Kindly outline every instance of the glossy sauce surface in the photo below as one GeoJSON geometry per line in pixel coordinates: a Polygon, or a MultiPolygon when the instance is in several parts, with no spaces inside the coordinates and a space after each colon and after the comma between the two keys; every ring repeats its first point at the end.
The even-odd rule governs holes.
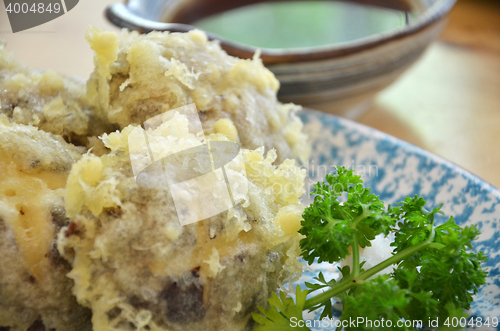
{"type": "Polygon", "coordinates": [[[374,34],[401,29],[407,24],[408,13],[398,9],[352,2],[330,1],[287,1],[283,2],[265,2],[248,5],[213,14],[189,23],[199,28],[236,42],[257,47],[274,49],[287,48],[299,48],[332,45],[360,39],[374,34]]]}

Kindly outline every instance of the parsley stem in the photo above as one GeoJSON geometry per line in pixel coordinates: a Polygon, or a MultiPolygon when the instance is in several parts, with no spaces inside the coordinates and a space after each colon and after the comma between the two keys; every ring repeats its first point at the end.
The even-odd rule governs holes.
{"type": "Polygon", "coordinates": [[[391,265],[396,264],[407,257],[431,245],[432,243],[428,241],[424,241],[414,246],[409,247],[402,251],[396,254],[373,267],[363,272],[359,276],[359,278],[364,280],[378,273],[391,265]]]}
{"type": "Polygon", "coordinates": [[[359,270],[359,248],[357,242],[357,238],[354,240],[355,244],[353,242],[353,272],[350,277],[339,283],[333,287],[331,289],[306,300],[304,307],[304,310],[312,307],[332,298],[337,295],[354,287],[363,284],[364,280],[365,280],[383,270],[391,265],[396,264],[407,257],[425,248],[429,247],[439,249],[446,247],[442,244],[432,242],[434,239],[434,229],[433,227],[430,237],[425,241],[413,246],[409,247],[371,268],[359,274],[355,274],[355,266],[357,265],[359,270]]]}
{"type": "Polygon", "coordinates": [[[393,264],[396,264],[405,258],[424,248],[431,246],[439,249],[443,245],[433,242],[435,237],[435,228],[431,224],[431,229],[430,234],[427,240],[416,245],[409,247],[398,253],[394,255],[388,259],[365,271],[361,273],[359,278],[363,280],[367,279],[393,264]]]}
{"type": "Polygon", "coordinates": [[[337,285],[330,289],[309,299],[307,299],[304,305],[303,310],[308,309],[314,307],[314,306],[324,302],[324,301],[329,300],[335,296],[359,284],[356,284],[356,281],[350,278],[345,279],[347,280],[341,282],[337,285]]]}
{"type": "MultiPolygon", "coordinates": [[[[357,234],[353,236],[352,251],[352,263],[353,267],[352,270],[353,270],[350,278],[352,279],[358,277],[360,269],[360,262],[359,247],[357,234]]],[[[358,222],[370,215],[365,209],[363,206],[363,213],[356,218],[352,223],[351,226],[354,227],[356,226],[358,222]]]]}
{"type": "Polygon", "coordinates": [[[351,279],[352,278],[357,278],[359,274],[360,268],[359,269],[360,261],[359,250],[358,239],[356,235],[355,234],[353,238],[352,251],[352,260],[353,270],[351,279]]]}

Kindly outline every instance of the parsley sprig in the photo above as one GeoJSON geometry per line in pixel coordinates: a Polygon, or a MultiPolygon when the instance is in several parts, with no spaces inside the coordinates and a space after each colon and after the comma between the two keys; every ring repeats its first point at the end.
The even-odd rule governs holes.
{"type": "MultiPolygon", "coordinates": [[[[472,252],[472,241],[480,234],[476,226],[459,227],[451,217],[441,225],[435,225],[435,214],[443,214],[440,206],[431,210],[426,210],[424,198],[417,196],[409,197],[393,206],[387,206],[364,185],[360,177],[343,167],[337,167],[336,174],[327,175],[325,181],[317,183],[311,194],[315,195],[313,203],[305,209],[300,233],[305,236],[300,242],[303,259],[311,265],[314,261],[336,263],[352,254],[353,266],[340,268],[342,276],[340,280],[326,280],[322,272],[315,278],[316,284],[306,283],[308,290],[296,289],[296,301],[281,292],[269,299],[269,309],[259,308],[262,314],[254,314],[254,320],[259,324],[256,331],[295,330],[299,328],[291,326],[290,319],[302,320],[302,310],[323,309],[321,317],[332,317],[332,299],[339,298],[343,305],[341,320],[355,319],[359,317],[374,320],[391,320],[394,330],[416,330],[412,327],[396,327],[398,320],[420,320],[424,323],[437,318],[443,322],[448,317],[463,315],[463,310],[469,309],[474,295],[485,282],[487,273],[481,266],[488,258],[481,252],[472,252]],[[360,248],[371,247],[371,242],[378,234],[391,235],[395,237],[393,256],[367,270],[363,269],[364,262],[360,262],[360,248]],[[395,266],[390,274],[379,274],[389,266],[395,266]]],[[[358,325],[355,330],[370,330],[358,325]]],[[[348,326],[345,330],[354,329],[348,326]]]]}

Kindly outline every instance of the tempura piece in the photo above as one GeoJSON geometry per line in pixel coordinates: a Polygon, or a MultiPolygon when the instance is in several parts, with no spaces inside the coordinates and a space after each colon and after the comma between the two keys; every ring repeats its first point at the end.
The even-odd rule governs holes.
{"type": "Polygon", "coordinates": [[[45,131],[62,136],[66,141],[83,146],[88,145],[87,136],[95,136],[112,131],[112,127],[104,120],[97,118],[95,109],[86,100],[85,80],[72,79],[64,77],[53,71],[32,70],[14,60],[12,54],[7,52],[4,41],[0,40],[0,113],[8,117],[11,122],[20,124],[33,125],[45,131]]]}
{"type": "Polygon", "coordinates": [[[281,104],[277,99],[276,93],[279,87],[279,83],[271,72],[263,66],[257,55],[251,60],[243,60],[227,55],[216,41],[208,41],[206,35],[199,30],[182,33],[152,32],[144,35],[124,30],[120,38],[113,32],[105,32],[95,28],[89,28],[86,37],[96,54],[95,63],[96,67],[87,84],[88,99],[103,112],[102,116],[122,129],[131,124],[141,124],[147,119],[175,108],[195,103],[201,119],[205,133],[224,133],[233,141],[241,143],[242,148],[254,149],[265,145],[266,151],[274,148],[277,152],[277,164],[288,158],[307,158],[309,150],[305,135],[301,132],[302,124],[296,113],[301,107],[291,104],[281,104]]]}
{"type": "MultiPolygon", "coordinates": [[[[31,71],[16,62],[0,42],[0,331],[52,330],[59,331],[94,331],[249,330],[254,325],[250,314],[265,305],[272,292],[299,277],[301,269],[298,231],[303,207],[298,200],[304,190],[305,171],[298,168],[294,160],[307,158],[308,148],[301,121],[296,114],[300,107],[278,102],[276,95],[279,84],[272,73],[263,66],[257,54],[253,60],[241,60],[227,55],[216,42],[210,42],[202,32],[194,31],[184,34],[123,32],[120,41],[116,34],[91,28],[86,36],[95,52],[95,69],[86,85],[74,79],[65,78],[52,71],[31,71]],[[228,187],[247,185],[248,192],[237,199],[229,195],[235,206],[198,222],[181,226],[180,219],[186,211],[178,208],[171,186],[148,188],[137,185],[129,153],[129,135],[154,116],[194,103],[197,107],[201,130],[214,147],[217,142],[232,142],[243,147],[238,160],[228,165],[224,177],[228,187]]],[[[160,141],[164,138],[181,151],[192,147],[196,139],[188,128],[192,120],[177,113],[151,133],[160,141]]],[[[218,188],[203,184],[211,195],[206,201],[194,194],[197,209],[203,212],[220,198],[218,188]]],[[[186,177],[193,176],[195,158],[180,164],[186,177]]]]}
{"type": "MultiPolygon", "coordinates": [[[[218,330],[250,330],[253,325],[251,313],[256,312],[259,305],[265,306],[272,292],[288,281],[297,279],[301,271],[301,264],[298,260],[300,235],[298,233],[303,207],[298,201],[304,190],[305,170],[299,169],[291,159],[275,167],[276,152],[272,150],[264,157],[264,148],[242,151],[242,162],[247,176],[248,193],[243,202],[228,210],[205,220],[184,226],[180,225],[176,208],[170,188],[144,188],[136,184],[130,161],[128,138],[135,126],[127,126],[120,132],[104,135],[103,140],[112,152],[99,158],[89,153],[73,166],[67,183],[66,210],[73,222],[59,234],[59,250],[71,263],[73,268],[69,276],[75,283],[74,291],[79,303],[93,309],[93,331],[124,330],[218,330]]],[[[154,131],[154,136],[167,138],[171,145],[186,149],[196,143],[196,137],[188,131],[189,121],[178,114],[154,131]]],[[[231,168],[227,170],[227,178],[234,185],[244,185],[244,180],[231,168]]],[[[230,141],[226,135],[211,134],[208,141],[230,141]]],[[[212,203],[193,199],[193,208],[212,203]]],[[[223,198],[215,194],[214,199],[223,198]]]]}
{"type": "Polygon", "coordinates": [[[0,329],[14,331],[39,330],[74,331],[90,330],[90,311],[78,305],[71,291],[74,282],[65,276],[70,270],[70,266],[59,254],[55,246],[56,236],[60,229],[69,223],[65,214],[63,197],[67,177],[73,163],[81,158],[82,150],[67,143],[60,137],[27,126],[10,124],[6,118],[0,115],[0,329]]]}

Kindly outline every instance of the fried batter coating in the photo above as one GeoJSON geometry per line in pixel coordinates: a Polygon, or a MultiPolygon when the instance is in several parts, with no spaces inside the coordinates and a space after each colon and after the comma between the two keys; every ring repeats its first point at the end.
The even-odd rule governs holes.
{"type": "MultiPolygon", "coordinates": [[[[266,305],[271,293],[286,282],[298,278],[302,267],[297,257],[300,252],[298,230],[303,209],[298,199],[304,191],[305,170],[298,169],[293,160],[286,160],[278,167],[273,164],[277,155],[273,149],[264,158],[264,148],[243,151],[242,161],[248,180],[248,194],[243,202],[225,212],[199,222],[180,226],[170,188],[142,188],[136,184],[130,161],[128,138],[134,127],[129,125],[124,130],[102,137],[112,153],[99,157],[89,153],[73,166],[67,183],[66,210],[73,223],[67,229],[73,229],[70,236],[59,234],[58,246],[61,252],[71,263],[73,269],[69,275],[75,282],[74,292],[79,302],[93,310],[93,331],[124,330],[232,330],[249,330],[254,325],[251,316],[258,305],[266,305]]],[[[195,138],[189,134],[187,120],[174,123],[167,122],[159,132],[169,139],[172,145],[189,146],[195,138]]],[[[230,169],[226,171],[230,182],[240,184],[243,179],[230,169]]],[[[227,135],[210,134],[209,141],[228,141],[227,135]]],[[[197,201],[203,206],[211,201],[197,201]]]]}
{"type": "Polygon", "coordinates": [[[87,84],[89,100],[104,113],[110,123],[117,124],[122,129],[131,124],[142,124],[145,120],[169,110],[195,103],[201,119],[205,133],[225,133],[230,131],[239,133],[231,138],[241,143],[242,147],[252,149],[265,146],[266,150],[276,149],[278,157],[277,164],[288,158],[307,158],[309,151],[305,135],[301,132],[302,122],[295,114],[301,107],[291,104],[282,104],[277,100],[276,93],[279,87],[279,83],[271,72],[263,66],[257,55],[253,60],[244,60],[229,56],[222,50],[217,42],[209,41],[204,33],[198,30],[185,33],[152,32],[146,35],[141,35],[136,32],[123,31],[119,39],[115,33],[102,31],[96,28],[89,28],[86,37],[96,54],[95,63],[96,67],[87,84]]]}
{"type": "Polygon", "coordinates": [[[85,80],[80,81],[76,78],[71,79],[64,77],[53,71],[31,70],[14,60],[13,55],[6,51],[5,43],[0,39],[0,113],[6,116],[14,123],[29,125],[33,125],[45,131],[62,136],[66,141],[83,146],[88,145],[87,136],[96,136],[106,132],[111,132],[112,128],[106,120],[97,118],[96,111],[86,100],[85,80]]]}
{"type": "Polygon", "coordinates": [[[6,117],[0,115],[0,329],[13,331],[40,330],[82,331],[91,329],[89,310],[78,305],[70,290],[74,282],[65,276],[70,270],[70,266],[59,254],[55,246],[57,232],[69,222],[65,215],[63,195],[67,177],[74,162],[80,159],[83,150],[67,143],[60,137],[41,131],[29,126],[10,124],[6,117]]]}
{"type": "MultiPolygon", "coordinates": [[[[152,33],[145,35],[124,31],[119,41],[117,34],[90,28],[86,37],[95,52],[95,70],[86,85],[51,72],[31,71],[16,62],[0,42],[0,330],[21,331],[38,329],[71,331],[184,330],[249,330],[254,325],[250,315],[259,306],[265,306],[271,292],[300,275],[298,231],[303,207],[298,200],[304,190],[305,171],[299,169],[291,159],[306,159],[308,150],[300,119],[295,114],[301,107],[278,102],[276,96],[279,84],[271,72],[264,68],[257,55],[252,61],[229,57],[216,42],[209,42],[201,31],[184,34],[152,33]],[[200,222],[181,226],[170,188],[147,188],[138,186],[131,165],[128,136],[137,125],[159,114],[192,103],[196,104],[204,131],[211,141],[233,141],[244,147],[241,167],[246,171],[248,194],[237,206],[200,222]],[[93,155],[75,147],[67,142],[93,148],[93,155]],[[121,131],[105,134],[118,127],[121,131]]],[[[179,146],[192,138],[184,120],[157,134],[174,139],[179,146]]],[[[232,184],[243,185],[234,168],[226,173],[232,184]]]]}

